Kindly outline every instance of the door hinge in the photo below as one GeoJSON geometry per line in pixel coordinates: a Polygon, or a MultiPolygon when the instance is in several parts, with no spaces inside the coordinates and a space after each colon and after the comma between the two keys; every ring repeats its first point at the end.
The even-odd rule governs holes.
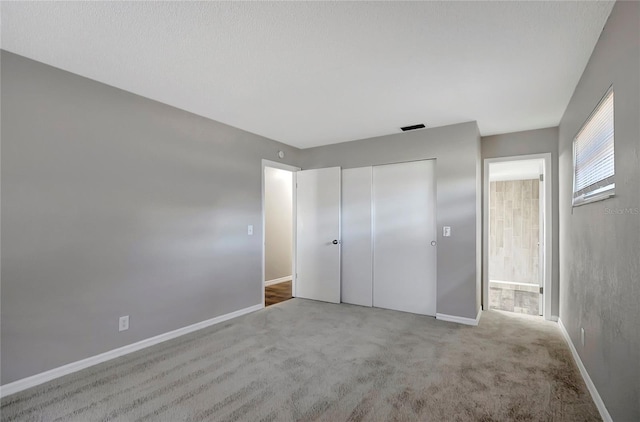
{"type": "Polygon", "coordinates": [[[539,293],[542,294],[543,294],[543,287],[539,287],[539,293]]]}
{"type": "Polygon", "coordinates": [[[540,182],[543,182],[544,180],[544,174],[540,174],[539,177],[540,182]]]}

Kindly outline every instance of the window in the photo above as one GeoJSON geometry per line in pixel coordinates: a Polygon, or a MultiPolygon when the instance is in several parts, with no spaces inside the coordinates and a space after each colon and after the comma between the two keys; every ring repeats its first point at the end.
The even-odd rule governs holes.
{"type": "Polygon", "coordinates": [[[574,162],[573,206],[576,206],[591,202],[608,198],[613,196],[615,187],[614,144],[614,91],[610,88],[575,137],[573,142],[574,162]]]}

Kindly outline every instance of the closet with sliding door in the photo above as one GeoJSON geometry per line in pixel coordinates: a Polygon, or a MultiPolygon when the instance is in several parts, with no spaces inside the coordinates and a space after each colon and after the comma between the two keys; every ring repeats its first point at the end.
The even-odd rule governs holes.
{"type": "Polygon", "coordinates": [[[342,170],[342,235],[341,302],[377,307],[434,316],[436,312],[436,199],[435,160],[415,161],[342,170]]]}

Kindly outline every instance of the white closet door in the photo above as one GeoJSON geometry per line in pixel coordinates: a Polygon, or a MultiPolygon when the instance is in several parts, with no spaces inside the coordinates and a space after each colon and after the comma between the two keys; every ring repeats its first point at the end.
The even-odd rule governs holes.
{"type": "Polygon", "coordinates": [[[431,244],[436,240],[436,223],[435,160],[429,160],[412,162],[378,166],[373,166],[373,231],[374,235],[373,276],[373,306],[378,307],[435,316],[436,310],[436,247],[431,244]]]}
{"type": "Polygon", "coordinates": [[[303,298],[336,303],[340,303],[340,229],[341,173],[339,167],[300,171],[296,173],[297,181],[297,209],[296,296],[303,298]]]}
{"type": "Polygon", "coordinates": [[[342,257],[341,302],[372,307],[373,282],[372,273],[372,233],[371,229],[372,219],[372,167],[346,169],[342,171],[342,257]]]}

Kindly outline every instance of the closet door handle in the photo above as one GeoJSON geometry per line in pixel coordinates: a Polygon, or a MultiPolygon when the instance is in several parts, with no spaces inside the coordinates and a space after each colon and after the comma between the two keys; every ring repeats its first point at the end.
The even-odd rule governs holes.
{"type": "Polygon", "coordinates": [[[340,242],[338,240],[334,240],[333,239],[332,244],[336,245],[340,242]]]}
{"type": "Polygon", "coordinates": [[[436,244],[438,243],[434,240],[435,241],[431,241],[431,245],[434,246],[438,245],[436,244]]]}

